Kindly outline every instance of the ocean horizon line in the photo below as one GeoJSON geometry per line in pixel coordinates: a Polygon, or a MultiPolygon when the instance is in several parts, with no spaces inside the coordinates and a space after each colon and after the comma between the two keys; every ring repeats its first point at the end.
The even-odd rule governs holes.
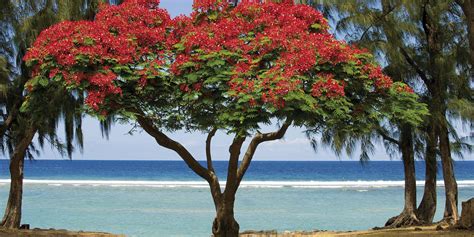
{"type": "MultiPolygon", "coordinates": [[[[25,160],[29,162],[42,161],[127,161],[127,162],[131,161],[164,162],[162,161],[171,162],[184,162],[183,160],[177,159],[172,160],[164,159],[157,159],[153,160],[145,159],[66,159],[68,158],[62,159],[60,158],[56,159],[52,159],[49,158],[45,159],[41,159],[25,160]]],[[[344,160],[254,160],[251,162],[355,162],[360,163],[381,162],[402,162],[402,160],[377,160],[377,159],[365,161],[353,160],[348,159],[344,160]]],[[[463,159],[465,160],[454,159],[455,162],[474,162],[474,160],[469,160],[463,159]]],[[[215,160],[212,162],[227,162],[229,161],[224,159],[222,160],[215,160]]],[[[198,159],[197,162],[206,162],[206,159],[198,159]]],[[[5,161],[10,160],[7,158],[0,158],[0,161],[5,161]]],[[[422,160],[417,160],[414,162],[425,162],[422,160]]]]}

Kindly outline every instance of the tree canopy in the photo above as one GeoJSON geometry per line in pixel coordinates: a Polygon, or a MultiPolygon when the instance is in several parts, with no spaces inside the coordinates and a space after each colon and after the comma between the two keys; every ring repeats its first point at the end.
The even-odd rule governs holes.
{"type": "Polygon", "coordinates": [[[328,31],[328,25],[322,14],[305,5],[295,5],[288,3],[260,3],[244,2],[233,8],[226,2],[197,2],[192,16],[181,16],[171,20],[167,12],[158,7],[159,1],[143,0],[129,0],[118,6],[104,6],[93,21],[62,22],[42,32],[24,59],[34,68],[33,79],[27,84],[30,91],[41,91],[55,83],[59,83],[72,91],[87,91],[86,101],[91,113],[102,115],[113,113],[129,116],[138,109],[150,117],[154,117],[159,126],[168,129],[207,130],[214,127],[234,132],[247,132],[274,118],[291,118],[299,125],[327,124],[351,121],[355,123],[368,120],[379,120],[385,118],[403,120],[410,123],[418,123],[424,107],[416,103],[416,96],[409,87],[401,83],[395,83],[385,75],[368,52],[337,40],[328,31]]]}

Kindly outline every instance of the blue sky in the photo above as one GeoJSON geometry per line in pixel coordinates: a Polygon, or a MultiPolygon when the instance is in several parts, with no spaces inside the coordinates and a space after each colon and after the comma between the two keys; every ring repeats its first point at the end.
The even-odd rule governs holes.
{"type": "MultiPolygon", "coordinates": [[[[180,160],[180,158],[173,152],[159,146],[155,143],[154,139],[144,132],[137,132],[132,135],[127,134],[132,127],[130,124],[115,124],[108,140],[102,138],[98,121],[90,117],[86,117],[83,124],[84,138],[84,153],[74,152],[73,159],[79,160],[180,160]]],[[[315,160],[350,160],[351,158],[345,156],[338,158],[330,151],[321,147],[317,153],[314,152],[304,134],[302,129],[291,127],[287,133],[284,139],[280,141],[269,142],[260,146],[255,155],[255,160],[298,160],[302,161],[315,160]]],[[[205,160],[204,148],[206,135],[198,133],[189,134],[182,132],[178,132],[168,135],[183,144],[198,160],[205,160]]],[[[228,157],[228,147],[231,141],[231,137],[219,132],[213,140],[212,148],[214,160],[226,160],[228,157]]],[[[173,17],[182,14],[188,14],[191,12],[192,0],[161,0],[161,7],[166,8],[173,17]]],[[[38,159],[64,159],[56,152],[47,147],[38,159]]],[[[382,144],[379,144],[376,152],[372,155],[372,160],[388,160],[389,158],[385,153],[382,144]]],[[[277,126],[269,126],[262,129],[269,131],[275,130],[277,126]]],[[[354,156],[351,160],[358,160],[358,156],[354,156]]]]}

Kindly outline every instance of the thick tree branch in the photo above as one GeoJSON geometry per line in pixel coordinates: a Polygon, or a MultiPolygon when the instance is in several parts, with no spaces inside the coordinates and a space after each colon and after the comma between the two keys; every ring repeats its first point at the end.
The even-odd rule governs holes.
{"type": "Polygon", "coordinates": [[[20,104],[19,102],[16,102],[12,107],[11,111],[9,112],[7,117],[4,121],[4,122],[0,127],[0,136],[4,136],[9,128],[10,128],[13,122],[16,118],[18,114],[19,110],[20,104]]]}
{"type": "MultiPolygon", "coordinates": [[[[417,64],[405,49],[402,44],[399,44],[398,48],[405,59],[408,63],[416,72],[420,77],[426,84],[429,84],[429,80],[425,73],[417,64]]],[[[382,1],[382,11],[385,12],[389,13],[395,9],[396,8],[391,6],[389,1],[382,1]]],[[[389,42],[397,42],[397,39],[401,37],[400,35],[389,34],[390,30],[389,28],[389,30],[385,30],[386,33],[387,31],[387,37],[389,42]]],[[[385,28],[390,26],[384,25],[384,29],[385,28]]]]}
{"type": "Polygon", "coordinates": [[[217,176],[214,172],[210,172],[211,182],[210,180],[209,185],[211,190],[211,194],[213,198],[214,203],[216,210],[217,211],[222,200],[222,193],[218,177],[217,176]]]}
{"type": "Polygon", "coordinates": [[[213,128],[208,135],[206,141],[206,153],[207,167],[209,171],[214,172],[213,164],[212,160],[211,151],[211,145],[212,139],[217,131],[217,128],[213,128]]]}
{"type": "Polygon", "coordinates": [[[251,162],[257,148],[259,144],[268,141],[277,140],[283,138],[287,130],[292,124],[292,120],[288,119],[282,126],[279,130],[274,132],[262,134],[263,133],[257,133],[252,140],[249,145],[237,172],[237,182],[236,187],[238,187],[244,176],[251,162]]]}
{"type": "Polygon", "coordinates": [[[7,118],[4,122],[0,127],[0,136],[4,136],[6,132],[10,127],[13,121],[13,114],[10,113],[7,118]]]}
{"type": "Polygon", "coordinates": [[[19,162],[25,158],[25,155],[37,131],[37,130],[34,126],[30,125],[29,126],[22,135],[21,139],[19,141],[15,146],[14,152],[12,156],[11,157],[11,162],[16,163],[14,162],[19,162]]]}
{"type": "Polygon", "coordinates": [[[170,138],[156,128],[151,121],[147,118],[141,113],[137,113],[137,121],[144,130],[150,135],[155,138],[156,141],[159,145],[174,151],[183,159],[188,166],[190,168],[197,174],[211,184],[212,180],[208,170],[201,165],[183,145],[170,138]]]}
{"type": "Polygon", "coordinates": [[[398,146],[400,145],[399,141],[393,138],[386,133],[383,129],[379,128],[377,129],[376,130],[376,131],[383,139],[392,143],[393,143],[398,146]]]}
{"type": "Polygon", "coordinates": [[[429,5],[429,0],[428,0],[424,2],[422,9],[422,25],[428,45],[429,45],[431,40],[432,40],[432,33],[431,28],[429,24],[429,18],[427,8],[428,3],[429,5]]]}
{"type": "Polygon", "coordinates": [[[370,26],[366,28],[359,39],[359,42],[363,40],[368,33],[371,28],[375,27],[376,24],[378,24],[383,21],[384,18],[386,17],[395,10],[398,6],[399,5],[393,6],[390,5],[386,8],[384,8],[381,16],[376,16],[374,20],[370,26]]]}
{"type": "Polygon", "coordinates": [[[209,183],[215,206],[216,210],[217,211],[219,207],[219,203],[221,203],[222,195],[222,193],[218,177],[217,176],[214,169],[213,164],[211,153],[211,145],[212,139],[217,131],[217,128],[213,128],[209,133],[206,140],[206,154],[207,166],[210,176],[211,180],[209,183]]]}
{"type": "Polygon", "coordinates": [[[226,185],[224,193],[225,199],[230,200],[234,198],[235,191],[236,191],[238,186],[237,177],[237,173],[239,157],[240,157],[241,148],[246,138],[238,134],[237,134],[234,139],[229,149],[230,156],[229,160],[227,176],[226,185]]]}
{"type": "Polygon", "coordinates": [[[402,47],[400,47],[400,51],[408,63],[417,73],[424,82],[428,85],[430,82],[429,78],[426,75],[426,74],[417,64],[411,57],[406,50],[402,47]]]}

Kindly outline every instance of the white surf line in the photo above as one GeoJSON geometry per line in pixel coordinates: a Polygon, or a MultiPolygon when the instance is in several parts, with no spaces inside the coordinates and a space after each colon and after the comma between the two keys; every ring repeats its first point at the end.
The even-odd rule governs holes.
{"type": "MultiPolygon", "coordinates": [[[[243,181],[240,187],[266,188],[281,188],[285,187],[302,188],[375,188],[398,187],[404,187],[404,181],[385,181],[381,180],[379,181],[243,181]]],[[[204,188],[208,187],[207,182],[203,181],[133,181],[111,180],[49,180],[25,179],[24,184],[45,184],[55,186],[67,185],[80,186],[84,185],[91,186],[110,186],[114,187],[125,186],[130,186],[167,187],[187,187],[204,188]]],[[[457,184],[461,187],[474,187],[474,180],[459,180],[457,184]]],[[[7,179],[0,179],[0,184],[9,184],[11,180],[7,179]]],[[[442,181],[438,181],[436,186],[444,187],[444,182],[442,181]]],[[[417,181],[417,186],[424,186],[424,181],[417,181]]],[[[225,181],[220,184],[225,187],[225,181]]]]}

